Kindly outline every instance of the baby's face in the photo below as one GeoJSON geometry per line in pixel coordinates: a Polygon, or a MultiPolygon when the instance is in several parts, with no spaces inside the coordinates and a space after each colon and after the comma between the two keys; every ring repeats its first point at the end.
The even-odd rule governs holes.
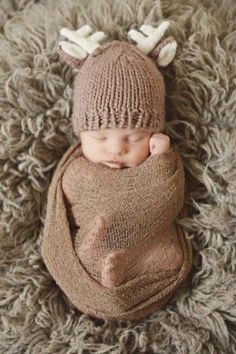
{"type": "Polygon", "coordinates": [[[95,163],[101,163],[112,168],[123,168],[136,166],[143,162],[150,154],[149,145],[149,140],[153,132],[138,129],[118,128],[113,129],[109,128],[110,129],[104,129],[93,131],[84,131],[80,133],[81,144],[82,152],[87,159],[95,163]]]}

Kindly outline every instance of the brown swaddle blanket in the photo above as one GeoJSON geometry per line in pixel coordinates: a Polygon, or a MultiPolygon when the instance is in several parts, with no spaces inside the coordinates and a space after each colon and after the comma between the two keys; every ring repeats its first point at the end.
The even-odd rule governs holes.
{"type": "Polygon", "coordinates": [[[112,169],[104,165],[90,162],[83,156],[79,144],[75,144],[63,156],[57,168],[49,189],[45,227],[42,245],[42,256],[49,271],[57,283],[76,307],[82,311],[100,318],[137,320],[142,318],[165,304],[185,280],[191,268],[192,262],[192,250],[190,241],[185,237],[181,228],[175,224],[175,219],[183,208],[184,196],[184,172],[181,158],[173,147],[166,154],[150,156],[142,163],[136,167],[121,169],[112,169]]]}

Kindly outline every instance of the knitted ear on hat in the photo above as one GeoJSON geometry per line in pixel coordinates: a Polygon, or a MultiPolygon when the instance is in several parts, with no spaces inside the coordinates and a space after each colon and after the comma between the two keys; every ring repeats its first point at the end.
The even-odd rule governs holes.
{"type": "Polygon", "coordinates": [[[100,46],[99,42],[100,42],[107,37],[104,32],[100,31],[92,33],[93,31],[89,25],[85,25],[79,29],[75,31],[70,30],[66,28],[62,28],[60,32],[63,36],[70,40],[70,42],[62,41],[59,42],[57,51],[62,58],[71,66],[75,68],[80,68],[88,55],[94,51],[100,46]]]}
{"type": "Polygon", "coordinates": [[[154,59],[159,66],[164,67],[168,65],[173,59],[176,53],[177,44],[174,38],[170,36],[163,41],[159,43],[165,32],[169,26],[169,21],[164,21],[156,28],[151,27],[153,26],[147,25],[143,25],[140,27],[140,31],[134,30],[136,29],[131,29],[128,33],[132,40],[133,40],[137,43],[136,46],[139,49],[145,54],[149,56],[154,59]]]}

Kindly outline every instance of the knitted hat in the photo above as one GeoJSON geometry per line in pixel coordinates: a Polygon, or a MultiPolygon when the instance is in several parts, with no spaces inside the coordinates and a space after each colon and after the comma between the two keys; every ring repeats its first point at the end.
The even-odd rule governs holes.
{"type": "MultiPolygon", "coordinates": [[[[96,47],[96,48],[83,63],[79,62],[76,66],[80,68],[78,75],[75,78],[74,84],[73,103],[73,114],[72,119],[74,132],[77,136],[81,131],[113,128],[128,128],[145,129],[158,132],[164,130],[165,120],[165,87],[164,80],[153,59],[142,53],[142,51],[135,46],[129,43],[115,40],[96,47]]],[[[76,67],[71,56],[60,48],[59,53],[72,65],[76,67]]],[[[172,42],[173,44],[173,39],[168,38],[165,44],[172,42]]],[[[159,44],[157,56],[162,48],[159,44]]]]}
{"type": "Polygon", "coordinates": [[[74,88],[73,117],[73,127],[76,134],[84,130],[93,130],[111,128],[137,128],[161,130],[164,128],[164,119],[165,89],[163,77],[151,59],[144,55],[134,46],[126,42],[117,41],[113,41],[100,47],[88,57],[75,79],[74,88]]]}

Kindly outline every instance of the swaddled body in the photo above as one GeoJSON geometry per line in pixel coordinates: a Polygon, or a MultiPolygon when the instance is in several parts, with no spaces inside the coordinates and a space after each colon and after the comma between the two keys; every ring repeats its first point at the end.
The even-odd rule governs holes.
{"type": "Polygon", "coordinates": [[[192,258],[191,242],[185,237],[183,231],[175,224],[174,220],[183,203],[184,180],[182,163],[177,153],[173,149],[159,157],[151,156],[137,167],[119,170],[112,170],[108,167],[90,162],[82,157],[76,146],[72,146],[62,158],[58,166],[49,189],[47,210],[42,250],[42,255],[47,267],[55,280],[75,306],[82,311],[101,318],[114,319],[141,319],[165,304],[185,280],[191,268],[192,258]],[[105,267],[105,261],[115,260],[112,264],[117,268],[105,267]],[[112,287],[107,287],[104,282],[112,283],[112,287]],[[104,225],[99,222],[100,216],[104,221],[104,225]],[[78,187],[79,182],[84,188],[78,187]],[[130,196],[134,197],[131,204],[130,196]],[[103,272],[104,269],[112,272],[103,272]]]}

